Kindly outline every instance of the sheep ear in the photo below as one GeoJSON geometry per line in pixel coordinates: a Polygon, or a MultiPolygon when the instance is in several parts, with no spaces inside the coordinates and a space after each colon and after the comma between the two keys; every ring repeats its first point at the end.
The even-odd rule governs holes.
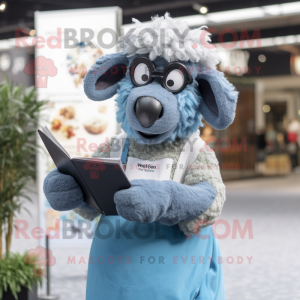
{"type": "Polygon", "coordinates": [[[224,129],[230,125],[234,120],[238,94],[234,87],[224,76],[224,74],[216,70],[209,69],[205,73],[197,75],[196,80],[198,84],[199,91],[202,98],[200,105],[200,110],[205,120],[214,128],[219,130],[224,129]]]}
{"type": "Polygon", "coordinates": [[[99,101],[108,99],[115,95],[117,90],[118,82],[125,76],[128,64],[128,60],[126,56],[122,53],[115,53],[100,58],[91,68],[87,74],[84,80],[84,89],[86,96],[92,100],[99,101]]]}

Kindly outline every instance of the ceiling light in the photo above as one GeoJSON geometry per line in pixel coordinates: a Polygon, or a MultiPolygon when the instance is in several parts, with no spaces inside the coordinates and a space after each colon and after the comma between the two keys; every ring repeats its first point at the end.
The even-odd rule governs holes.
{"type": "MultiPolygon", "coordinates": [[[[264,20],[278,16],[287,18],[291,15],[298,15],[300,12],[300,1],[295,2],[279,4],[268,6],[263,6],[232,10],[223,11],[219,12],[215,12],[207,14],[207,19],[203,20],[196,15],[193,15],[182,17],[175,18],[187,22],[189,27],[197,27],[205,24],[212,27],[216,24],[233,23],[243,21],[260,20],[264,20]]],[[[199,8],[200,4],[192,4],[192,8],[199,12],[199,8]]],[[[208,3],[208,1],[205,2],[208,3]]]]}
{"type": "Polygon", "coordinates": [[[300,74],[300,55],[292,55],[291,58],[291,66],[292,74],[297,75],[299,76],[300,74]]]}
{"type": "Polygon", "coordinates": [[[263,112],[267,113],[270,112],[270,106],[268,105],[264,105],[263,108],[263,112]]]}
{"type": "Polygon", "coordinates": [[[266,62],[266,56],[264,54],[260,54],[258,57],[258,60],[262,63],[266,62]]]}
{"type": "Polygon", "coordinates": [[[6,10],[7,4],[4,2],[3,1],[0,5],[0,12],[4,12],[6,10]]]}
{"type": "Polygon", "coordinates": [[[193,9],[197,11],[201,14],[207,14],[208,10],[209,9],[205,6],[203,6],[199,4],[196,3],[192,5],[193,9]]]}
{"type": "Polygon", "coordinates": [[[206,6],[202,6],[199,10],[200,13],[202,14],[206,14],[208,12],[208,8],[206,6]]]}
{"type": "Polygon", "coordinates": [[[254,8],[240,9],[239,10],[223,11],[209,14],[209,21],[216,23],[229,23],[233,22],[242,21],[253,19],[256,19],[264,17],[264,13],[263,10],[258,7],[252,7],[254,8]]]}

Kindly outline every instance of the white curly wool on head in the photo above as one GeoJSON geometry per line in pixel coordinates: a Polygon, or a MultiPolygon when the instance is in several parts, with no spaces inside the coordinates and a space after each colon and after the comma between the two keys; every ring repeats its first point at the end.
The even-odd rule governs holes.
{"type": "Polygon", "coordinates": [[[186,23],[180,20],[176,20],[170,17],[169,13],[166,13],[165,16],[159,17],[157,16],[153,17],[151,22],[143,23],[133,18],[134,27],[130,32],[120,38],[119,48],[129,56],[137,54],[149,54],[149,58],[153,60],[159,56],[161,56],[169,62],[179,60],[196,62],[205,67],[215,68],[215,66],[220,62],[216,50],[210,44],[211,41],[210,34],[206,32],[206,26],[191,30],[186,23]]]}

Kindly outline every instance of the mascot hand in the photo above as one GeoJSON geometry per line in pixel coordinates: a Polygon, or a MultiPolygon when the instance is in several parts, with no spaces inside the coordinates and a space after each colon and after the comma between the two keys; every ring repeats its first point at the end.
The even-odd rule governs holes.
{"type": "Polygon", "coordinates": [[[158,221],[163,224],[170,225],[174,225],[181,221],[186,221],[191,220],[206,211],[212,204],[216,195],[216,190],[207,182],[202,182],[193,186],[188,186],[172,181],[140,180],[131,181],[132,187],[128,189],[122,190],[115,193],[114,198],[119,215],[130,221],[144,222],[148,223],[158,221]]]}
{"type": "Polygon", "coordinates": [[[46,197],[49,203],[53,209],[60,211],[73,210],[71,209],[77,208],[85,204],[83,201],[83,193],[81,189],[73,177],[71,176],[60,173],[57,169],[53,169],[47,176],[44,181],[43,189],[46,197]]]}

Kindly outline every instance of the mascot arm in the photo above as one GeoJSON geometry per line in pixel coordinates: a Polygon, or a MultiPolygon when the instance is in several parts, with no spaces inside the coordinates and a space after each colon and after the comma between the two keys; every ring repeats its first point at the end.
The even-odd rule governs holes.
{"type": "Polygon", "coordinates": [[[185,178],[184,185],[173,181],[137,180],[131,181],[132,187],[126,190],[122,190],[116,193],[114,197],[118,213],[127,220],[148,223],[158,221],[163,224],[169,225],[173,225],[178,223],[180,228],[186,235],[198,233],[201,229],[210,225],[216,220],[220,213],[225,200],[225,188],[219,170],[218,162],[213,151],[208,148],[200,152],[185,178]]]}
{"type": "MultiPolygon", "coordinates": [[[[91,221],[99,216],[99,212],[98,212],[86,204],[83,199],[83,194],[81,189],[74,178],[68,175],[62,174],[57,169],[53,169],[47,176],[44,181],[43,190],[44,188],[44,193],[49,203],[52,208],[58,211],[63,211],[72,210],[78,214],[82,217],[91,221]]],[[[95,157],[110,157],[109,148],[108,144],[102,144],[104,145],[91,156],[95,157]]]]}
{"type": "Polygon", "coordinates": [[[58,211],[65,211],[74,209],[75,212],[79,211],[81,216],[87,219],[92,220],[100,214],[90,207],[84,202],[83,198],[83,194],[81,189],[75,179],[71,176],[60,173],[57,169],[53,169],[47,176],[44,181],[43,189],[46,197],[49,203],[52,208],[58,211]]]}
{"type": "Polygon", "coordinates": [[[119,215],[130,221],[143,222],[150,223],[156,221],[166,225],[173,225],[183,220],[192,220],[199,215],[205,212],[212,204],[217,193],[210,183],[206,182],[201,182],[193,186],[189,186],[172,181],[145,180],[139,179],[131,181],[132,187],[129,189],[119,191],[115,194],[114,199],[119,215]]]}
{"type": "Polygon", "coordinates": [[[199,153],[196,159],[192,165],[185,179],[184,184],[189,185],[194,185],[200,182],[208,182],[215,188],[216,194],[211,206],[204,212],[200,214],[195,218],[191,220],[186,220],[179,222],[179,227],[186,235],[191,234],[195,234],[199,233],[202,229],[212,224],[216,221],[220,214],[226,198],[225,191],[225,186],[223,183],[219,167],[219,163],[217,159],[213,150],[212,151],[207,145],[205,149],[199,153]]]}

